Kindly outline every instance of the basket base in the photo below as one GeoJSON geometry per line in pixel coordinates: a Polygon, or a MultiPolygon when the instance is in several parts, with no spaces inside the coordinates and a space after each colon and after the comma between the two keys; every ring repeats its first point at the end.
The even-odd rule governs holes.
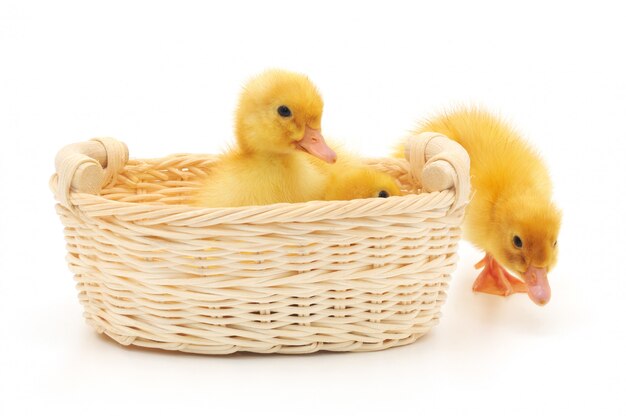
{"type": "Polygon", "coordinates": [[[379,351],[395,347],[411,344],[429,332],[430,327],[437,324],[438,319],[433,320],[428,327],[422,327],[421,331],[397,338],[392,338],[377,342],[350,341],[340,342],[316,342],[299,345],[287,345],[283,344],[267,345],[257,347],[229,344],[201,345],[203,344],[165,342],[152,340],[140,337],[124,336],[104,328],[88,318],[87,322],[100,334],[105,335],[112,340],[123,346],[137,347],[172,352],[180,352],[205,355],[227,355],[242,352],[261,354],[287,354],[291,355],[302,354],[309,354],[323,351],[334,352],[366,352],[379,351]]]}

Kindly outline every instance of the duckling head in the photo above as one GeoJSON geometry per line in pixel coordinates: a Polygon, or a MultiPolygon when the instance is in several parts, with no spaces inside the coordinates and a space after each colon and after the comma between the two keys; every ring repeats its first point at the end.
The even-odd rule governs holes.
{"type": "Polygon", "coordinates": [[[325,195],[325,200],[343,200],[380,197],[383,198],[402,195],[400,189],[396,182],[390,175],[370,167],[350,168],[343,168],[340,174],[332,176],[328,183],[325,195]]]}
{"type": "Polygon", "coordinates": [[[321,133],[321,121],[323,109],[323,101],[317,89],[309,79],[304,75],[283,70],[267,70],[250,80],[244,88],[237,107],[235,132],[239,146],[243,151],[263,153],[282,154],[303,151],[329,163],[336,162],[336,154],[326,143],[321,133]]]}
{"type": "Polygon", "coordinates": [[[494,238],[492,251],[495,258],[505,267],[516,274],[527,284],[529,297],[537,304],[544,305],[549,301],[551,292],[548,280],[548,273],[556,265],[558,254],[557,240],[561,223],[561,211],[547,198],[530,194],[523,193],[503,200],[496,205],[493,214],[493,223],[490,231],[494,238]]]}

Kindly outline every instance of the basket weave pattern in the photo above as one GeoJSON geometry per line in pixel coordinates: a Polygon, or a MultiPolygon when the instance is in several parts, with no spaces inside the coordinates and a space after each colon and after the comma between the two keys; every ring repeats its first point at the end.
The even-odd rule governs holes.
{"type": "Polygon", "coordinates": [[[370,164],[393,175],[408,194],[398,197],[326,202],[322,201],[235,208],[199,208],[185,205],[194,189],[210,174],[215,156],[180,154],[160,159],[127,161],[126,146],[110,138],[87,142],[79,151],[64,149],[57,158],[57,171],[50,184],[59,202],[56,209],[65,228],[69,266],[74,275],[88,324],[122,344],[206,354],[225,354],[241,351],[264,353],[308,353],[320,350],[343,351],[370,351],[411,343],[437,324],[450,276],[456,265],[461,220],[467,197],[469,164],[456,148],[445,158],[454,175],[451,189],[421,193],[419,179],[428,161],[423,152],[429,138],[411,140],[410,154],[422,152],[417,161],[389,159],[367,160],[370,164]]]}

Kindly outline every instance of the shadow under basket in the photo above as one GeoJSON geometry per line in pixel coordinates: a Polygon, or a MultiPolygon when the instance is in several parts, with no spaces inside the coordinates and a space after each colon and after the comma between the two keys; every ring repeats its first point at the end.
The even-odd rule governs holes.
{"type": "Polygon", "coordinates": [[[230,208],[200,208],[186,205],[192,193],[210,173],[217,156],[180,154],[159,159],[129,160],[126,145],[111,138],[100,138],[67,146],[57,154],[56,171],[49,184],[59,202],[55,207],[64,226],[68,263],[77,283],[78,296],[88,324],[121,344],[205,354],[227,354],[239,351],[298,354],[319,351],[372,351],[411,343],[426,333],[439,319],[451,272],[456,268],[460,225],[469,194],[469,158],[461,146],[439,134],[425,133],[407,139],[407,159],[365,159],[366,163],[394,176],[403,189],[403,196],[342,201],[316,201],[230,208]]]}

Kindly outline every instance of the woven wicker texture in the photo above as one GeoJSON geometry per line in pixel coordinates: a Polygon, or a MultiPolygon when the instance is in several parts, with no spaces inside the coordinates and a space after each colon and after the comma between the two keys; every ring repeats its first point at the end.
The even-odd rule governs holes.
{"type": "Polygon", "coordinates": [[[408,139],[407,154],[412,162],[394,159],[367,159],[367,163],[395,176],[407,194],[399,197],[329,202],[324,201],[235,208],[199,208],[185,205],[191,193],[211,171],[215,156],[182,154],[154,160],[129,160],[126,146],[115,140],[102,138],[65,147],[57,156],[57,173],[50,179],[67,242],[67,260],[77,282],[78,293],[88,324],[122,344],[206,354],[226,354],[242,351],[261,353],[310,353],[320,350],[343,351],[372,351],[413,342],[438,322],[450,275],[455,267],[460,224],[469,193],[469,160],[464,150],[443,136],[428,133],[408,139]],[[451,189],[420,193],[422,177],[428,176],[434,187],[451,189]]]}

